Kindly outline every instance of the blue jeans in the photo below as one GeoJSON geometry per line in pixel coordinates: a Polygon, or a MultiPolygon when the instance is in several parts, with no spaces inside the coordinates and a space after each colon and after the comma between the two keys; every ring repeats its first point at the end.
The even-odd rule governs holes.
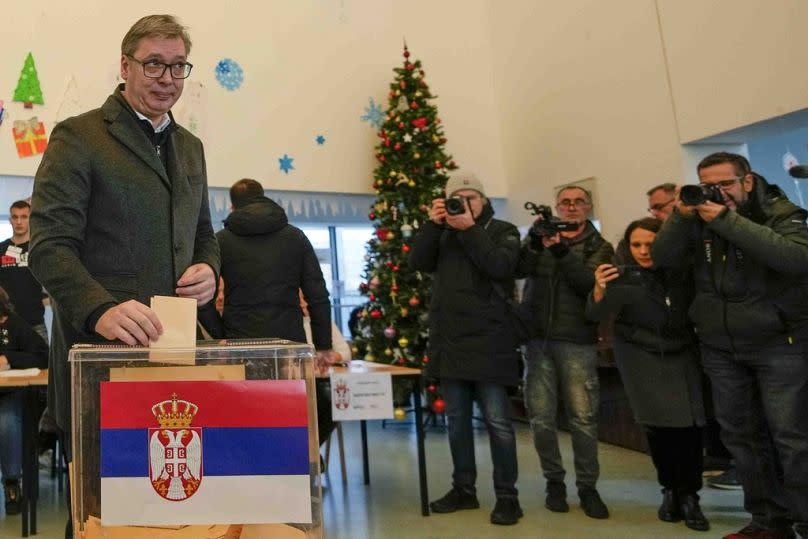
{"type": "Polygon", "coordinates": [[[21,390],[8,393],[0,393],[0,468],[4,480],[19,479],[21,474],[22,466],[22,419],[23,411],[22,404],[23,400],[21,390]]]}
{"type": "Polygon", "coordinates": [[[557,430],[557,405],[560,391],[568,420],[572,441],[577,488],[594,488],[599,476],[598,439],[599,382],[596,367],[597,355],[595,345],[535,339],[528,344],[524,391],[526,405],[536,448],[545,477],[548,481],[563,482],[566,474],[560,453],[557,430]]]}
{"type": "Polygon", "coordinates": [[[808,422],[805,417],[808,412],[808,357],[803,353],[778,350],[761,350],[754,353],[733,353],[702,347],[702,364],[711,381],[716,414],[721,428],[722,439],[735,460],[745,495],[744,507],[759,525],[770,527],[781,526],[791,518],[808,526],[808,422]]]}
{"type": "Polygon", "coordinates": [[[445,411],[448,422],[448,436],[454,469],[453,474],[453,487],[471,494],[476,493],[475,483],[477,475],[474,448],[474,436],[472,426],[472,416],[473,402],[476,398],[489,434],[493,475],[494,489],[497,498],[516,498],[518,494],[515,484],[518,474],[515,435],[508,411],[509,405],[505,385],[449,379],[441,379],[441,387],[446,405],[445,411]]]}

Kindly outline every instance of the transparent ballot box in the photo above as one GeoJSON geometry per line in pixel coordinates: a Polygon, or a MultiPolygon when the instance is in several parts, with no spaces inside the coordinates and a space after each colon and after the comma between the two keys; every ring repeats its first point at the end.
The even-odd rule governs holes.
{"type": "Polygon", "coordinates": [[[200,341],[195,349],[166,350],[110,345],[77,345],[69,352],[72,374],[73,522],[84,538],[126,538],[323,538],[316,411],[314,350],[308,345],[279,340],[200,341]]]}

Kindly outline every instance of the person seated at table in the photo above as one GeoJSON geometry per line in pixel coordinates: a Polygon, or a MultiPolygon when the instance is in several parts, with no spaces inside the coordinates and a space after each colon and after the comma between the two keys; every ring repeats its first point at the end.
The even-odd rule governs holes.
{"type": "MultiPolygon", "coordinates": [[[[22,467],[22,458],[23,434],[22,430],[23,402],[22,391],[12,391],[0,394],[0,468],[4,487],[5,507],[6,516],[20,513],[20,487],[19,483],[22,467]]],[[[0,371],[12,369],[39,368],[47,368],[48,360],[48,346],[41,336],[21,317],[14,313],[7,292],[0,286],[0,371]]]]}
{"type": "Polygon", "coordinates": [[[689,267],[657,269],[651,257],[651,247],[662,224],[660,219],[646,218],[632,222],[624,233],[624,248],[618,250],[613,264],[600,264],[595,271],[595,286],[588,299],[585,313],[589,318],[598,321],[616,315],[613,345],[615,358],[637,423],[645,426],[652,459],[662,488],[663,500],[658,512],[659,520],[674,522],[684,519],[685,525],[691,529],[704,531],[709,529],[709,523],[700,509],[698,492],[702,486],[702,430],[705,422],[700,361],[694,332],[686,314],[694,294],[694,283],[689,267]]]}

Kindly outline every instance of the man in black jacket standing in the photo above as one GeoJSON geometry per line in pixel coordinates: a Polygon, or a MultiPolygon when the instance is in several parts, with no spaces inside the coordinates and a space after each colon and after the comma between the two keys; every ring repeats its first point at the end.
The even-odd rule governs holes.
{"type": "Polygon", "coordinates": [[[591,193],[579,186],[570,185],[558,191],[556,210],[564,222],[577,223],[576,228],[551,235],[541,227],[534,226],[523,244],[517,276],[527,277],[524,300],[532,314],[537,337],[528,343],[525,377],[525,400],[534,437],[534,442],[547,483],[546,507],[555,512],[567,512],[565,473],[559,448],[556,421],[559,392],[565,406],[573,446],[576,480],[581,506],[590,518],[608,518],[609,514],[595,487],[599,474],[597,427],[599,404],[599,382],[596,367],[597,326],[585,318],[586,300],[594,285],[594,269],[610,261],[615,251],[587,219],[592,207],[591,193]]]}
{"type": "Polygon", "coordinates": [[[653,261],[662,266],[673,266],[686,256],[693,255],[696,296],[690,310],[701,344],[703,365],[712,383],[715,407],[724,442],[732,454],[743,485],[746,510],[752,514],[752,523],[724,539],[782,539],[794,537],[794,531],[808,538],[808,424],[803,416],[808,408],[808,242],[807,212],[789,201],[780,189],[753,172],[744,156],[723,152],[708,156],[698,164],[699,179],[709,198],[705,203],[687,206],[678,198],[676,208],[659,233],[653,247],[653,261]]]}
{"type": "Polygon", "coordinates": [[[505,299],[497,290],[511,290],[519,251],[519,233],[513,225],[493,218],[493,211],[482,184],[474,175],[456,172],[446,184],[446,195],[462,203],[463,213],[447,214],[445,199],[433,199],[429,221],[424,224],[414,242],[409,260],[411,268],[433,274],[429,329],[429,374],[440,379],[446,406],[449,440],[454,468],[452,489],[443,497],[429,504],[433,512],[444,513],[480,507],[476,495],[476,470],[472,424],[472,404],[477,400],[489,434],[494,472],[494,484],[497,501],[491,516],[491,523],[507,525],[517,523],[522,514],[515,485],[518,473],[514,430],[509,417],[506,387],[517,383],[518,369],[516,348],[506,316],[505,299]]]}

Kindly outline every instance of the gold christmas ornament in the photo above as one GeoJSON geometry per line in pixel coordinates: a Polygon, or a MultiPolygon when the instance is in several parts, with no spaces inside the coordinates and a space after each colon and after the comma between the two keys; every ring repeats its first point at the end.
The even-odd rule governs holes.
{"type": "Polygon", "coordinates": [[[394,418],[398,421],[403,421],[406,417],[406,411],[402,408],[399,407],[394,410],[394,418]]]}
{"type": "Polygon", "coordinates": [[[398,341],[398,343],[401,348],[405,348],[408,346],[409,342],[407,338],[405,337],[401,337],[398,341]]]}
{"type": "Polygon", "coordinates": [[[390,355],[391,357],[393,353],[392,349],[388,348],[386,348],[384,352],[385,355],[389,357],[390,355]]]}
{"type": "Polygon", "coordinates": [[[366,353],[364,357],[364,360],[370,362],[375,362],[376,359],[374,355],[370,353],[366,353]]]}

